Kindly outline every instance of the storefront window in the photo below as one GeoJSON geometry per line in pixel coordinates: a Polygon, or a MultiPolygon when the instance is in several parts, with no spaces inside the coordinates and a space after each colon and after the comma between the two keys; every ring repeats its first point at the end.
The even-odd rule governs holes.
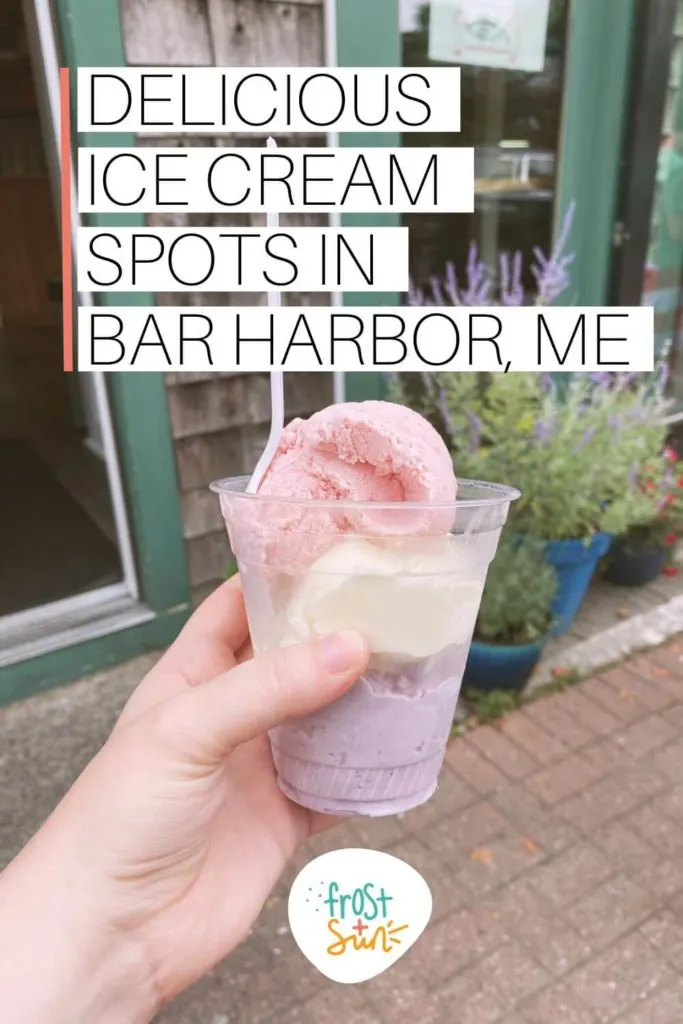
{"type": "Polygon", "coordinates": [[[668,93],[663,122],[658,164],[657,179],[643,294],[643,304],[655,307],[655,338],[658,346],[670,345],[672,411],[679,419],[683,417],[683,270],[683,0],[679,0],[675,42],[671,64],[668,93]]]}
{"type": "MultiPolygon", "coordinates": [[[[401,25],[404,66],[447,66],[452,63],[461,67],[462,103],[461,133],[454,135],[405,135],[403,145],[475,146],[475,213],[471,215],[406,215],[404,221],[411,230],[411,274],[416,285],[427,288],[433,275],[442,276],[449,260],[462,274],[472,241],[477,244],[481,258],[495,273],[501,252],[521,250],[527,267],[534,246],[548,247],[551,240],[563,90],[563,67],[566,48],[568,0],[462,0],[458,5],[420,0],[401,0],[401,25]]],[[[526,290],[533,290],[534,281],[528,274],[523,281],[526,290]]]]}

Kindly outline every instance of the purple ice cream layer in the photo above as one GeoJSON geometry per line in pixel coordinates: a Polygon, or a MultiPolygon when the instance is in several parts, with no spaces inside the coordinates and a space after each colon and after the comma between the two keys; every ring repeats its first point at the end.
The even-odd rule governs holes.
{"type": "Polygon", "coordinates": [[[278,727],[270,733],[274,759],[282,789],[299,803],[315,809],[348,814],[392,814],[424,802],[435,789],[453,719],[467,652],[465,647],[450,648],[438,656],[394,672],[369,673],[337,701],[318,712],[278,727]]]}

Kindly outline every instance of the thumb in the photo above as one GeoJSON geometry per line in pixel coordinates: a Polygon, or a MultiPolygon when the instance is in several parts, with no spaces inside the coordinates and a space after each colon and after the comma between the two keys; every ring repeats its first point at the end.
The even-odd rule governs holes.
{"type": "Polygon", "coordinates": [[[176,755],[185,760],[217,765],[237,746],[250,740],[288,719],[308,714],[337,699],[361,676],[369,661],[369,648],[360,633],[344,630],[317,641],[279,648],[233,668],[210,681],[186,691],[168,701],[157,710],[157,733],[176,755]]]}

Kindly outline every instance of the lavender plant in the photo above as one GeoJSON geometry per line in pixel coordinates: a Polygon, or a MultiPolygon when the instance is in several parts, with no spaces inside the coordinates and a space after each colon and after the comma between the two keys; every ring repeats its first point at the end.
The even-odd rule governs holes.
{"type": "MultiPolygon", "coordinates": [[[[549,373],[508,374],[444,373],[407,374],[392,380],[393,397],[421,411],[448,442],[459,476],[510,482],[522,490],[522,498],[510,510],[515,530],[544,540],[586,538],[597,532],[619,533],[654,516],[663,496],[638,486],[645,465],[660,467],[665,478],[665,427],[663,423],[668,352],[664,351],[653,374],[575,373],[560,390],[549,373]]],[[[472,245],[461,287],[454,266],[448,266],[444,280],[433,280],[430,295],[413,288],[409,300],[415,304],[523,305],[522,254],[501,254],[496,282],[472,245]]],[[[574,210],[572,205],[567,213],[558,239],[549,257],[535,247],[531,269],[536,284],[535,305],[549,305],[567,290],[573,254],[566,251],[574,210]]]]}

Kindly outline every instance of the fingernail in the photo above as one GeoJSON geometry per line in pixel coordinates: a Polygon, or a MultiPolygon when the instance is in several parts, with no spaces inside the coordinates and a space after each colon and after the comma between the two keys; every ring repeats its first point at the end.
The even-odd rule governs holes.
{"type": "Polygon", "coordinates": [[[320,647],[321,657],[328,670],[332,673],[339,674],[348,670],[359,662],[363,654],[364,644],[362,637],[354,631],[342,631],[322,639],[320,647]]]}

